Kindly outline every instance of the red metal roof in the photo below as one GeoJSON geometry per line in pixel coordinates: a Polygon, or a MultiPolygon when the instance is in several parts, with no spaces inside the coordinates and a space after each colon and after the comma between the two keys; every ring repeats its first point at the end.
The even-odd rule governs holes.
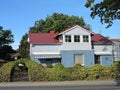
{"type": "Polygon", "coordinates": [[[29,42],[32,44],[58,44],[59,42],[59,40],[55,39],[56,35],[54,32],[55,31],[50,31],[50,33],[30,33],[29,36],[29,42]]]}
{"type": "Polygon", "coordinates": [[[93,44],[113,44],[113,42],[109,39],[99,34],[94,34],[91,39],[92,39],[93,44]]]}
{"type": "Polygon", "coordinates": [[[111,39],[111,40],[116,42],[120,42],[120,39],[111,39]]]}
{"type": "MultiPolygon", "coordinates": [[[[29,36],[29,42],[32,44],[60,44],[59,40],[57,39],[56,38],[57,34],[54,33],[54,31],[50,31],[50,33],[30,33],[29,36]]],[[[92,36],[91,39],[94,45],[95,44],[113,44],[113,42],[109,39],[108,38],[103,36],[99,34],[91,33],[93,32],[87,31],[89,32],[90,32],[92,36]]],[[[59,35],[61,35],[63,32],[68,31],[70,30],[68,29],[58,34],[59,35]]],[[[71,28],[79,27],[81,27],[77,25],[71,28]]],[[[86,29],[84,30],[88,31],[86,29]]]]}

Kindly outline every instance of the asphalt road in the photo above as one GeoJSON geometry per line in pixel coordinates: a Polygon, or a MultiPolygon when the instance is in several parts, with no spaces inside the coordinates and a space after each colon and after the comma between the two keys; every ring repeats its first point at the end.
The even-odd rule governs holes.
{"type": "Polygon", "coordinates": [[[39,86],[41,87],[37,86],[31,86],[29,87],[0,87],[0,90],[120,90],[120,86],[65,86],[59,87],[61,86],[57,87],[59,86],[54,87],[52,86],[47,87],[43,87],[39,86]]]}

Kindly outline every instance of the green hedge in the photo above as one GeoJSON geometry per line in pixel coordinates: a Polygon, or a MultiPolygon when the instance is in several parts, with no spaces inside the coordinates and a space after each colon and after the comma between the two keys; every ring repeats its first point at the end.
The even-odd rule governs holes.
{"type": "Polygon", "coordinates": [[[45,74],[45,70],[42,65],[37,64],[37,63],[30,60],[26,60],[25,62],[26,66],[28,69],[29,82],[30,81],[43,81],[44,79],[45,74]]]}
{"type": "Polygon", "coordinates": [[[61,63],[57,63],[53,68],[46,68],[46,76],[45,77],[46,81],[61,81],[68,80],[67,75],[68,77],[68,72],[66,72],[66,70],[62,64],[61,63]]]}
{"type": "Polygon", "coordinates": [[[112,69],[111,70],[112,74],[112,78],[114,78],[116,80],[120,80],[120,61],[118,61],[114,63],[111,67],[112,69]]]}
{"type": "Polygon", "coordinates": [[[5,64],[0,68],[0,82],[10,82],[11,73],[12,69],[14,66],[14,62],[10,62],[5,64]]]}
{"type": "Polygon", "coordinates": [[[17,71],[17,72],[22,70],[23,69],[23,70],[27,68],[28,72],[29,81],[40,81],[44,80],[45,73],[45,69],[41,66],[43,65],[40,65],[30,60],[16,60],[18,61],[10,62],[9,62],[4,65],[2,65],[4,66],[0,68],[0,82],[10,82],[11,76],[12,73],[17,71]],[[20,69],[18,66],[19,63],[21,63],[25,65],[25,68],[24,68],[20,69]]]}
{"type": "Polygon", "coordinates": [[[14,66],[12,70],[12,72],[16,72],[27,71],[28,69],[25,63],[26,60],[18,60],[14,61],[14,66]],[[25,65],[23,66],[19,66],[19,64],[25,65]]]}
{"type": "MultiPolygon", "coordinates": [[[[29,81],[43,81],[44,79],[45,74],[45,70],[42,65],[40,65],[35,62],[31,60],[18,60],[13,63],[15,63],[15,67],[14,65],[15,68],[17,64],[18,65],[20,63],[24,64],[25,66],[26,67],[22,68],[24,71],[24,69],[28,70],[28,75],[29,81]]],[[[20,72],[21,71],[22,71],[21,69],[20,72]]],[[[18,68],[17,69],[19,70],[18,68]]],[[[15,70],[15,69],[14,68],[14,70],[15,70]]]]}
{"type": "Polygon", "coordinates": [[[111,68],[112,67],[106,67],[99,64],[97,64],[93,66],[88,68],[88,75],[87,80],[105,80],[112,79],[111,68]]]}
{"type": "Polygon", "coordinates": [[[54,67],[48,66],[50,67],[45,68],[41,65],[37,64],[38,63],[31,61],[33,60],[16,60],[18,61],[10,62],[9,62],[3,65],[4,66],[0,68],[0,82],[8,82],[10,81],[11,73],[15,71],[28,70],[28,73],[29,81],[62,81],[79,80],[111,80],[112,79],[116,80],[120,80],[120,62],[116,62],[111,66],[105,66],[107,67],[97,64],[91,67],[86,67],[82,66],[79,64],[77,64],[73,67],[65,68],[61,63],[57,63],[54,67]],[[18,67],[18,64],[20,63],[24,64],[25,67],[21,69],[21,68],[18,67]]]}
{"type": "Polygon", "coordinates": [[[88,74],[87,75],[88,71],[87,68],[82,66],[83,65],[77,64],[72,68],[70,70],[70,75],[69,73],[70,77],[69,75],[71,81],[72,80],[85,80],[87,78],[88,74]]]}

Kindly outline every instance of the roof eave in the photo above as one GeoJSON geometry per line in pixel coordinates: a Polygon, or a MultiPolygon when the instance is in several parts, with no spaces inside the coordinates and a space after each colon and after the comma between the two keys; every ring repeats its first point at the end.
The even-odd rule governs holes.
{"type": "Polygon", "coordinates": [[[47,45],[58,45],[62,43],[29,43],[32,44],[36,44],[47,45]]]}

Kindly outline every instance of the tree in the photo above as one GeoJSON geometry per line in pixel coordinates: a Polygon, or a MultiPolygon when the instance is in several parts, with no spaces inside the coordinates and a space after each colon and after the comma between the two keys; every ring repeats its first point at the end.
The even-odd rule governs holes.
{"type": "Polygon", "coordinates": [[[41,20],[35,22],[34,26],[30,28],[29,32],[50,32],[48,31],[53,30],[58,33],[64,30],[65,30],[65,29],[77,24],[78,25],[79,25],[89,30],[91,29],[90,26],[91,25],[86,24],[83,18],[81,16],[80,18],[76,16],[70,16],[60,13],[52,13],[54,14],[50,16],[48,15],[45,20],[41,19],[41,20]]]}
{"type": "Polygon", "coordinates": [[[29,58],[29,47],[28,38],[28,34],[27,33],[24,35],[23,36],[20,43],[18,52],[20,53],[22,59],[23,58],[29,58]]]}
{"type": "Polygon", "coordinates": [[[119,20],[120,18],[120,0],[103,0],[99,2],[94,2],[97,0],[87,0],[86,4],[84,5],[88,8],[90,8],[91,12],[91,17],[94,18],[96,17],[94,16],[99,16],[100,18],[100,20],[102,24],[105,23],[107,24],[107,28],[111,26],[112,26],[114,20],[119,20]]]}
{"type": "Polygon", "coordinates": [[[9,30],[3,30],[3,28],[4,27],[0,26],[0,58],[7,60],[11,60],[10,55],[10,53],[13,53],[14,51],[11,46],[8,45],[14,42],[13,37],[13,35],[11,31],[9,30]]]}
{"type": "Polygon", "coordinates": [[[10,44],[14,42],[12,32],[9,30],[3,30],[3,28],[4,27],[0,26],[0,47],[7,44],[10,44]]]}
{"type": "MultiPolygon", "coordinates": [[[[35,23],[33,27],[30,27],[29,33],[30,32],[36,32],[34,33],[41,32],[50,32],[48,31],[53,30],[57,33],[58,33],[74,25],[76,25],[76,24],[81,26],[89,30],[91,30],[90,25],[86,24],[83,18],[81,17],[74,16],[70,16],[63,14],[59,13],[61,14],[57,13],[53,13],[53,15],[49,16],[47,16],[45,20],[41,19],[42,20],[35,21],[35,23]]],[[[19,52],[21,54],[22,58],[27,58],[29,55],[29,45],[27,41],[28,37],[28,36],[26,33],[22,38],[21,43],[20,41],[19,52]]]]}
{"type": "Polygon", "coordinates": [[[11,54],[16,52],[15,49],[14,51],[10,45],[4,45],[0,47],[0,58],[1,58],[5,60],[14,60],[11,58],[11,54]]]}

